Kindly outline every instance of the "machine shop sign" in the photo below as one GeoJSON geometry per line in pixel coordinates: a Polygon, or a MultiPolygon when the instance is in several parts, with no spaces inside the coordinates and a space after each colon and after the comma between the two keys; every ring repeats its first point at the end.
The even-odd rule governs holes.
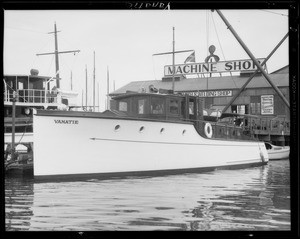
{"type": "Polygon", "coordinates": [[[187,92],[183,92],[181,93],[187,94],[191,96],[206,97],[221,97],[232,96],[232,90],[218,90],[216,91],[195,91],[187,92]]]}
{"type": "MultiPolygon", "coordinates": [[[[198,63],[194,63],[184,64],[174,65],[175,69],[175,74],[173,75],[187,75],[192,74],[215,73],[229,72],[250,71],[254,71],[258,69],[252,60],[248,59],[248,60],[223,61],[216,62],[198,63]]],[[[167,76],[172,76],[173,74],[173,67],[172,65],[168,65],[164,67],[164,75],[167,76]]],[[[264,58],[260,58],[256,60],[261,64],[265,59],[264,58]]],[[[264,65],[263,68],[264,70],[266,65],[264,65]]]]}
{"type": "Polygon", "coordinates": [[[262,95],[261,98],[261,114],[263,115],[274,114],[274,96],[272,95],[262,95]]]}

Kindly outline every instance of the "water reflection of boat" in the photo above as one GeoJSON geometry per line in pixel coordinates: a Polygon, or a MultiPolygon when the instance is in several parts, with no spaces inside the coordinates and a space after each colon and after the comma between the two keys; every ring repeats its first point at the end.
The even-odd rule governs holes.
{"type": "Polygon", "coordinates": [[[274,160],[287,159],[289,158],[290,150],[290,146],[279,146],[273,145],[267,142],[265,142],[265,145],[269,156],[269,160],[274,160]]]}

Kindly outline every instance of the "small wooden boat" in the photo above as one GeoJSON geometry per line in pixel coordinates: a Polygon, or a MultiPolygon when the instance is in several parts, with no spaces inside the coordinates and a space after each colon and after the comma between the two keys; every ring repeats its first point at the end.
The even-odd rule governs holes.
{"type": "Polygon", "coordinates": [[[265,145],[269,156],[269,160],[273,160],[288,159],[289,157],[290,151],[290,147],[288,146],[279,146],[273,145],[267,142],[265,142],[265,145]]]}

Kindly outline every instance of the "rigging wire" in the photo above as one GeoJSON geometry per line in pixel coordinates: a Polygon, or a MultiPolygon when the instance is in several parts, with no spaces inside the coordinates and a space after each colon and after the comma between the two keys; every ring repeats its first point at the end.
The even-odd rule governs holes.
{"type": "MultiPolygon", "coordinates": [[[[211,16],[214,27],[216,33],[217,39],[221,49],[222,55],[225,61],[226,61],[225,55],[223,51],[223,50],[218,34],[214,19],[212,14],[211,12],[211,16]]],[[[232,80],[236,88],[238,88],[233,78],[231,71],[230,72],[231,80],[232,80]]]]}
{"type": "Polygon", "coordinates": [[[260,11],[264,11],[270,13],[283,16],[288,17],[288,15],[280,13],[273,12],[268,10],[261,10],[260,8],[260,11]]]}

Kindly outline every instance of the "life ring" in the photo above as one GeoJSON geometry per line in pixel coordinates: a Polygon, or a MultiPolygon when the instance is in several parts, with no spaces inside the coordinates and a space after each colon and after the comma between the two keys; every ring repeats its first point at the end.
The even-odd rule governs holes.
{"type": "Polygon", "coordinates": [[[204,127],[204,131],[207,138],[211,138],[213,134],[213,130],[211,124],[210,123],[206,123],[204,127]]]}

